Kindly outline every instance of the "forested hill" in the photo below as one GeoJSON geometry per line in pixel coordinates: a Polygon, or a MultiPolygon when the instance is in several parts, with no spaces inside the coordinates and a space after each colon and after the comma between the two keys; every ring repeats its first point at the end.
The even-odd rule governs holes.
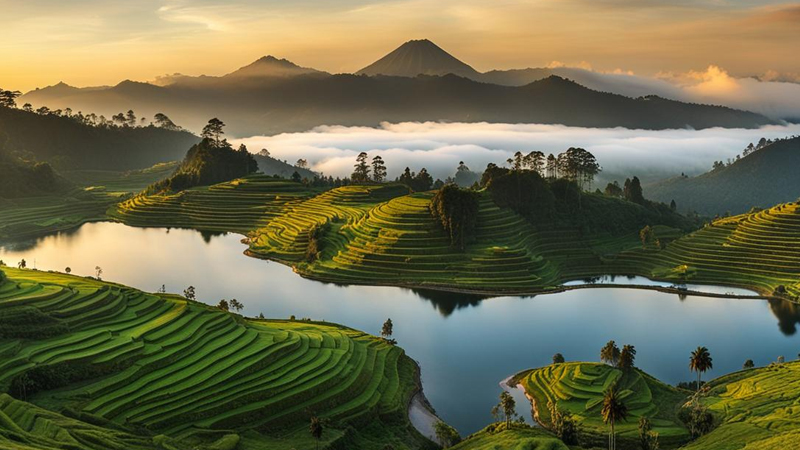
{"type": "Polygon", "coordinates": [[[17,198],[38,195],[44,195],[61,193],[69,189],[71,184],[54,171],[48,163],[27,163],[3,154],[2,143],[0,141],[0,198],[17,198]]]}
{"type": "Polygon", "coordinates": [[[589,127],[618,127],[652,129],[727,127],[752,128],[773,122],[758,114],[717,106],[691,104],[655,97],[634,98],[592,90],[566,79],[553,76],[522,86],[515,87],[484,83],[454,75],[413,77],[301,74],[287,77],[249,78],[246,84],[235,78],[225,77],[179,81],[166,86],[157,86],[145,83],[124,82],[109,88],[87,89],[67,89],[45,88],[25,94],[20,101],[53,107],[89,110],[107,115],[130,109],[148,115],[163,112],[185,127],[199,131],[209,117],[218,116],[230,124],[228,131],[236,137],[306,130],[321,125],[378,126],[381,122],[426,121],[444,121],[510,123],[539,123],[589,127]]]}
{"type": "Polygon", "coordinates": [[[674,199],[680,211],[696,211],[703,214],[712,215],[729,213],[736,214],[747,212],[753,207],[769,207],[776,204],[794,201],[800,197],[800,177],[797,172],[800,165],[800,136],[787,139],[779,140],[756,150],[728,165],[718,162],[715,169],[697,177],[676,177],[646,187],[649,198],[668,203],[674,199]]]}
{"type": "Polygon", "coordinates": [[[48,163],[57,169],[97,169],[125,171],[146,168],[158,163],[180,159],[188,147],[200,140],[189,132],[149,126],[139,127],[117,126],[95,126],[82,123],[75,118],[4,107],[0,107],[0,134],[7,136],[6,153],[27,160],[48,163]]]}
{"type": "Polygon", "coordinates": [[[181,164],[171,176],[148,187],[147,193],[155,193],[165,191],[181,191],[192,187],[209,185],[231,180],[254,173],[258,170],[258,164],[250,153],[243,147],[236,151],[226,142],[207,138],[190,148],[181,164]]]}

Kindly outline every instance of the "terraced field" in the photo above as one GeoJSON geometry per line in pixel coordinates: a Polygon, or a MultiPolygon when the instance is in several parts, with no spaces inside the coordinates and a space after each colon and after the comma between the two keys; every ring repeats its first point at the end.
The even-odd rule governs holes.
{"type": "Polygon", "coordinates": [[[715,379],[709,383],[711,389],[708,396],[702,401],[719,417],[720,425],[713,431],[686,446],[686,450],[737,450],[745,448],[749,450],[765,450],[797,448],[800,438],[800,361],[783,364],[776,364],[761,368],[742,371],[715,379]]]}
{"type": "Polygon", "coordinates": [[[632,442],[638,438],[638,418],[647,416],[652,422],[654,431],[659,432],[661,444],[671,446],[687,441],[689,437],[687,430],[677,418],[677,408],[687,399],[687,394],[664,384],[637,369],[623,371],[601,363],[574,363],[570,362],[543,367],[518,374],[512,382],[522,384],[527,394],[535,400],[536,419],[547,426],[551,424],[548,402],[557,403],[559,408],[570,411],[580,423],[584,434],[596,436],[597,443],[602,444],[607,428],[601,417],[603,393],[612,385],[616,385],[629,411],[628,421],[617,425],[618,439],[632,442]]]}
{"type": "Polygon", "coordinates": [[[90,221],[105,220],[105,210],[117,201],[116,197],[107,195],[101,192],[88,192],[79,190],[65,196],[41,197],[8,200],[0,198],[0,242],[5,241],[24,239],[50,233],[71,229],[90,221]]]}
{"type": "Polygon", "coordinates": [[[475,241],[463,252],[451,247],[447,236],[430,214],[429,207],[432,193],[418,193],[395,198],[375,206],[363,217],[338,229],[338,241],[330,239],[326,242],[331,247],[320,261],[300,268],[317,278],[355,283],[394,284],[410,284],[503,290],[532,286],[542,286],[553,281],[556,272],[539,254],[537,235],[526,221],[512,212],[498,208],[487,195],[482,195],[475,241]]]}
{"type": "Polygon", "coordinates": [[[702,229],[673,242],[660,252],[656,250],[629,252],[624,253],[615,264],[617,269],[656,278],[680,281],[684,272],[689,282],[738,286],[756,289],[766,294],[772,294],[778,286],[783,286],[789,297],[796,298],[800,295],[800,203],[788,203],[761,211],[717,220],[702,229]]]}
{"type": "Polygon", "coordinates": [[[417,367],[400,348],[358,331],[332,324],[301,321],[251,320],[175,296],[147,294],[124,286],[60,274],[3,268],[9,278],[0,285],[0,390],[50,411],[70,411],[79,423],[53,419],[57,424],[50,427],[33,418],[41,410],[22,404],[17,412],[7,413],[8,396],[0,397],[0,436],[19,435],[54,439],[54,434],[64,433],[79,441],[77,448],[141,448],[111,445],[138,434],[143,449],[167,439],[175,449],[231,443],[239,449],[300,448],[300,444],[312,444],[307,429],[310,415],[316,414],[327,422],[323,443],[382,449],[376,442],[391,443],[396,448],[422,448],[430,443],[411,428],[407,416],[407,404],[418,387],[417,367]],[[94,447],[84,434],[97,432],[84,421],[109,431],[101,436],[109,445],[94,447]]]}
{"type": "MultiPolygon", "coordinates": [[[[364,186],[347,186],[334,189],[302,202],[287,206],[282,214],[254,233],[254,237],[251,241],[250,251],[253,255],[288,262],[298,262],[305,258],[309,240],[309,233],[318,227],[329,224],[334,228],[334,233],[341,228],[348,228],[367,215],[368,210],[378,204],[407,193],[409,189],[399,185],[368,185],[364,186]]],[[[335,242],[342,240],[334,238],[335,242]]]]}
{"type": "Polygon", "coordinates": [[[264,175],[253,175],[247,177],[207,187],[199,187],[173,194],[139,195],[120,203],[108,211],[108,215],[114,219],[133,226],[141,226],[190,228],[207,231],[246,233],[264,226],[290,206],[317,193],[301,184],[264,175]]]}

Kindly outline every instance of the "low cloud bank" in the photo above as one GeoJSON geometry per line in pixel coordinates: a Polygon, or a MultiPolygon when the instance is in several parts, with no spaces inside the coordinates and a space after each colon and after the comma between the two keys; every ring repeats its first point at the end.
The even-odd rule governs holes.
{"type": "Polygon", "coordinates": [[[416,171],[425,166],[435,179],[454,175],[458,162],[463,160],[472,170],[480,172],[491,162],[502,164],[517,151],[528,152],[535,150],[557,154],[571,147],[583,147],[595,155],[604,169],[597,184],[634,175],[648,182],[685,173],[692,176],[708,171],[714,161],[735,157],[751,142],[755,143],[762,137],[770,139],[800,134],[800,125],[772,126],[754,129],[659,130],[602,129],[533,124],[515,124],[407,122],[395,124],[386,123],[377,128],[365,127],[321,126],[307,132],[252,137],[234,140],[235,144],[244,143],[252,153],[266,147],[274,157],[293,163],[301,158],[307,159],[313,170],[329,175],[343,177],[351,174],[357,153],[364,151],[372,157],[379,154],[387,165],[389,177],[394,180],[407,166],[416,171]]]}
{"type": "Polygon", "coordinates": [[[785,74],[769,71],[757,78],[736,78],[720,67],[712,65],[705,70],[682,73],[660,73],[654,78],[635,75],[630,72],[615,71],[610,73],[595,71],[588,67],[554,67],[553,73],[572,80],[592,89],[635,97],[653,94],[666,98],[688,102],[721,105],[756,112],[776,120],[800,121],[800,77],[796,74],[785,74]]]}

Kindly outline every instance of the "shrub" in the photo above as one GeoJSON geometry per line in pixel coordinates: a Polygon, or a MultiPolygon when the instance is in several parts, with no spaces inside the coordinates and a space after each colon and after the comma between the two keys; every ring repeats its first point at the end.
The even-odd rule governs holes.
{"type": "Polygon", "coordinates": [[[436,193],[431,201],[430,208],[431,214],[443,227],[450,237],[451,246],[459,248],[463,250],[468,242],[474,239],[479,205],[478,200],[478,193],[470,190],[461,189],[454,185],[446,185],[436,193]]]}

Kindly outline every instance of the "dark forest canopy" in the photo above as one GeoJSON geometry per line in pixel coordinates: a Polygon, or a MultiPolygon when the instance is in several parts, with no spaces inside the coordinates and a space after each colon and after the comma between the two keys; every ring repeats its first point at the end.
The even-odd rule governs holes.
{"type": "Polygon", "coordinates": [[[25,109],[0,106],[0,133],[7,135],[6,152],[12,156],[31,161],[46,162],[58,169],[96,169],[124,171],[146,168],[158,163],[180,159],[186,148],[197,142],[198,138],[190,133],[173,127],[166,122],[159,122],[161,126],[151,125],[142,126],[140,121],[134,126],[109,123],[87,122],[86,118],[94,115],[51,110],[35,112],[25,105],[25,109]]]}
{"type": "Polygon", "coordinates": [[[478,193],[474,191],[460,188],[452,184],[448,184],[437,191],[431,201],[430,210],[433,216],[442,226],[449,235],[452,246],[463,250],[474,237],[477,222],[478,208],[478,193]]]}

